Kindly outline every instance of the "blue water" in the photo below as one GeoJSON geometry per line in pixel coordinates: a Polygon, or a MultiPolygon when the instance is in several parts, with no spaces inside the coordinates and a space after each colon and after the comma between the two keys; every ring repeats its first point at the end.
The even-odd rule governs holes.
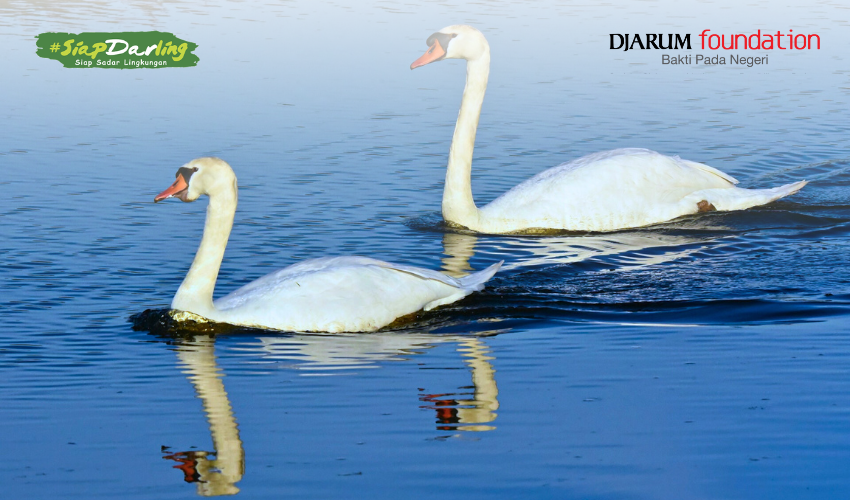
{"type": "Polygon", "coordinates": [[[552,2],[404,3],[228,2],[217,4],[129,1],[122,4],[29,1],[0,5],[1,85],[0,267],[0,477],[4,498],[180,498],[224,494],[248,498],[507,498],[714,499],[847,498],[850,493],[850,248],[850,138],[847,10],[829,3],[782,8],[770,4],[642,2],[594,6],[552,2]],[[584,154],[618,147],[645,147],[712,165],[739,178],[745,187],[767,187],[807,178],[809,185],[796,196],[746,212],[702,214],[650,228],[606,234],[518,237],[477,236],[445,231],[439,213],[444,167],[464,78],[462,63],[448,60],[409,72],[431,32],[458,21],[475,24],[490,40],[494,60],[472,168],[475,198],[481,205],[538,171],[584,154]],[[481,294],[419,317],[404,329],[365,335],[304,335],[242,330],[212,333],[174,329],[134,330],[129,316],[168,306],[194,255],[203,227],[204,204],[152,203],[180,165],[203,154],[228,160],[239,177],[240,205],[216,290],[218,296],[273,270],[314,256],[358,254],[458,273],[505,260],[504,268],[481,294]],[[810,53],[772,53],[765,68],[663,67],[658,54],[608,51],[608,32],[698,32],[705,28],[727,33],[789,28],[822,36],[824,49],[810,53]],[[196,68],[122,71],[67,69],[35,55],[35,35],[47,31],[125,31],[164,30],[199,44],[196,68]]]}

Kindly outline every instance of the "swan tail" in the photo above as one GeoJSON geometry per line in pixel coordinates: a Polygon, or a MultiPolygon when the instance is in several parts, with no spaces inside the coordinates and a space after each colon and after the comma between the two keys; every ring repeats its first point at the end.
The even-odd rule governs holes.
{"type": "Polygon", "coordinates": [[[458,279],[459,284],[462,289],[470,293],[484,289],[485,283],[491,279],[501,267],[504,261],[500,261],[482,270],[458,279]]]}
{"type": "Polygon", "coordinates": [[[687,199],[697,204],[697,211],[708,211],[712,210],[725,211],[741,210],[766,204],[797,192],[806,185],[808,181],[805,180],[769,189],[745,189],[736,187],[725,189],[709,189],[696,192],[690,195],[687,199]]]}
{"type": "Polygon", "coordinates": [[[439,306],[449,304],[461,299],[472,293],[483,289],[486,282],[490,280],[505,262],[501,261],[492,265],[487,268],[456,280],[457,285],[456,292],[446,297],[440,298],[425,305],[423,309],[427,311],[439,306]]]}

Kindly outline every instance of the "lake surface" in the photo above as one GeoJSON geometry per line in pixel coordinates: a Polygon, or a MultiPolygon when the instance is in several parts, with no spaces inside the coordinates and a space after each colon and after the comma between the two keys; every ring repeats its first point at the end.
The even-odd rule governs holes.
{"type": "Polygon", "coordinates": [[[330,3],[302,2],[32,2],[0,2],[2,136],[0,140],[0,425],[0,481],[6,498],[180,498],[237,493],[240,498],[405,498],[824,499],[850,496],[850,136],[849,10],[836,2],[783,8],[764,1],[707,3],[685,9],[671,2],[588,5],[552,2],[330,3]],[[445,61],[410,72],[430,33],[460,21],[480,27],[491,43],[493,64],[475,152],[473,187],[479,206],[544,168],[606,148],[644,147],[712,165],[740,179],[744,187],[768,187],[807,178],[809,185],[793,197],[745,212],[704,214],[649,228],[606,234],[518,237],[477,236],[445,231],[439,213],[444,168],[464,79],[462,62],[445,61]],[[506,260],[485,291],[424,316],[404,330],[360,335],[306,335],[244,330],[220,334],[137,331],[127,319],[147,309],[166,308],[190,264],[202,232],[205,203],[152,203],[186,161],[209,154],[227,159],[239,177],[240,205],[219,279],[217,297],[277,268],[316,256],[355,254],[460,273],[506,260]],[[35,55],[35,35],[48,31],[140,31],[163,30],[199,44],[197,68],[124,70],[70,69],[35,55]],[[707,27],[718,33],[751,33],[758,29],[820,34],[821,51],[770,53],[767,67],[662,66],[658,51],[609,51],[608,33],[697,33],[707,27]]]}

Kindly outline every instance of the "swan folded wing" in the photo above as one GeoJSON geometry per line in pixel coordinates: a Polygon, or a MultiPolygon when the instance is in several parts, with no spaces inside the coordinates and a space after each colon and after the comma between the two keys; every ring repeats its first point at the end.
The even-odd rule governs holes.
{"type": "MultiPolygon", "coordinates": [[[[647,149],[620,149],[589,155],[542,172],[520,184],[481,209],[482,213],[497,224],[518,229],[540,227],[558,227],[579,230],[605,231],[627,227],[638,227],[674,218],[685,213],[679,207],[682,199],[695,191],[734,187],[735,179],[706,165],[663,155],[647,149]]],[[[493,232],[504,232],[504,227],[492,227],[493,232]]]]}
{"type": "Polygon", "coordinates": [[[737,179],[713,167],[700,163],[682,159],[677,156],[671,157],[678,163],[686,167],[691,167],[716,176],[726,181],[731,185],[735,185],[739,183],[737,179]]]}
{"type": "Polygon", "coordinates": [[[265,276],[216,301],[215,305],[220,314],[219,321],[291,331],[323,331],[327,332],[358,331],[375,331],[402,316],[456,301],[474,291],[476,286],[465,287],[462,282],[429,270],[405,266],[397,266],[377,260],[360,257],[343,257],[304,262],[265,276]]]}
{"type": "Polygon", "coordinates": [[[462,288],[462,285],[458,279],[453,278],[438,271],[399,264],[389,263],[375,260],[373,264],[383,268],[409,274],[422,279],[438,281],[447,285],[457,288],[462,288]]]}
{"type": "MultiPolygon", "coordinates": [[[[312,297],[316,302],[337,298],[348,300],[348,295],[359,298],[370,295],[378,296],[390,290],[410,295],[410,290],[414,288],[433,290],[426,282],[438,283],[440,287],[446,287],[467,293],[481,288],[477,283],[471,284],[428,269],[390,263],[366,257],[330,257],[308,260],[271,273],[243,286],[214,302],[219,310],[231,310],[259,301],[312,297]]],[[[498,269],[498,264],[488,268],[484,282],[498,269]]]]}
{"type": "Polygon", "coordinates": [[[573,183],[584,179],[603,184],[596,187],[601,191],[624,186],[642,189],[659,186],[671,181],[675,185],[703,188],[730,186],[738,183],[737,179],[719,170],[704,164],[682,159],[677,156],[666,156],[651,150],[639,148],[622,148],[614,150],[594,153],[549,169],[534,176],[513,189],[517,189],[526,184],[542,184],[551,191],[562,191],[564,187],[562,180],[573,183]],[[725,181],[718,184],[718,180],[725,181]]]}
{"type": "Polygon", "coordinates": [[[423,305],[422,309],[428,311],[442,305],[450,304],[473,292],[482,290],[485,284],[501,267],[504,261],[500,261],[482,270],[461,278],[454,278],[434,270],[383,262],[385,268],[412,275],[421,279],[435,281],[447,285],[452,288],[445,294],[423,305]]]}
{"type": "Polygon", "coordinates": [[[682,171],[689,168],[671,158],[649,150],[629,148],[595,153],[549,169],[536,175],[516,186],[483,208],[494,215],[498,212],[501,216],[514,218],[516,213],[521,213],[532,218],[565,214],[583,215],[594,217],[599,210],[606,211],[633,210],[632,204],[649,205],[650,197],[657,201],[659,184],[666,189],[672,186],[679,187],[688,176],[682,171]]]}
{"type": "Polygon", "coordinates": [[[248,300],[269,295],[277,290],[290,286],[300,287],[299,279],[322,274],[331,274],[346,269],[369,266],[384,267],[388,264],[378,260],[365,257],[349,256],[351,257],[326,257],[306,260],[268,274],[246,284],[223,297],[215,301],[216,307],[224,309],[231,309],[240,306],[248,300]]]}
{"type": "Polygon", "coordinates": [[[332,332],[375,331],[402,316],[454,302],[483,287],[484,283],[499,269],[501,262],[461,279],[455,279],[438,272],[411,266],[397,265],[363,257],[338,257],[306,261],[265,276],[216,301],[215,305],[220,314],[216,320],[230,323],[292,331],[319,331],[332,332]]]}
{"type": "Polygon", "coordinates": [[[736,179],[710,166],[676,157],[670,157],[647,149],[633,148],[623,148],[588,155],[541,172],[511,189],[492,203],[511,200],[511,208],[516,209],[517,200],[523,205],[535,203],[542,199],[551,202],[556,206],[564,204],[563,195],[585,200],[590,193],[595,197],[611,196],[620,199],[624,193],[642,196],[657,196],[657,187],[672,188],[676,191],[684,189],[690,192],[700,189],[728,187],[738,183],[736,179]]]}
{"type": "Polygon", "coordinates": [[[216,306],[227,308],[238,306],[242,302],[241,297],[260,294],[279,288],[288,282],[296,283],[300,277],[318,273],[329,273],[338,272],[345,268],[370,267],[393,270],[415,276],[419,278],[438,281],[450,286],[460,288],[461,284],[457,280],[439,272],[421,268],[390,263],[366,257],[352,256],[344,257],[328,257],[312,259],[297,263],[264,276],[245,285],[216,301],[216,306]]]}
{"type": "MultiPolygon", "coordinates": [[[[445,284],[463,291],[465,296],[466,294],[484,289],[484,285],[501,267],[504,261],[502,260],[484,269],[460,278],[454,278],[437,271],[409,266],[386,263],[389,269],[410,274],[419,278],[438,281],[445,284]]],[[[451,302],[443,302],[439,304],[430,304],[424,308],[429,311],[433,307],[451,302]]]]}

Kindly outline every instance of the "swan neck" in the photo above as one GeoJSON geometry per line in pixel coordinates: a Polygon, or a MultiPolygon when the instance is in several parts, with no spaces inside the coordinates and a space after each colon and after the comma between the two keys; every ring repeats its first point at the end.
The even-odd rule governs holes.
{"type": "Polygon", "coordinates": [[[460,109],[450,149],[442,207],[443,216],[446,221],[474,229],[478,221],[478,212],[473,199],[471,184],[471,166],[476,133],[489,75],[490,54],[488,49],[480,57],[467,61],[467,77],[460,109]]]}
{"type": "Polygon", "coordinates": [[[237,204],[237,192],[235,182],[232,188],[209,194],[209,202],[202,240],[191,266],[172,302],[172,309],[187,311],[209,318],[214,319],[215,308],[213,304],[213,294],[217,277],[232,227],[237,204]]]}

